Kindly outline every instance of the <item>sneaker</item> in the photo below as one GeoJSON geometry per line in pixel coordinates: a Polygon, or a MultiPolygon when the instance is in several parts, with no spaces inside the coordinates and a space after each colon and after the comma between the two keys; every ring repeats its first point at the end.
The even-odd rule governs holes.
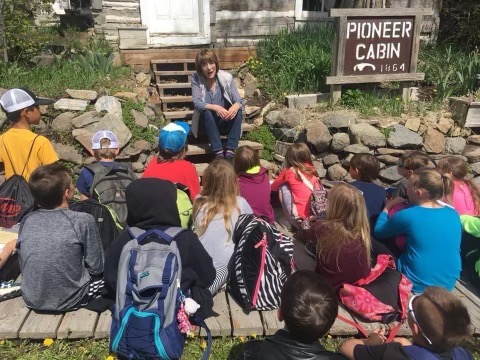
{"type": "Polygon", "coordinates": [[[225,155],[225,159],[233,159],[235,154],[235,151],[233,150],[228,149],[227,151],[226,149],[225,155]]]}
{"type": "Polygon", "coordinates": [[[316,258],[317,249],[316,248],[316,244],[312,242],[307,242],[305,245],[305,251],[307,254],[308,255],[314,258],[316,258]]]}
{"type": "Polygon", "coordinates": [[[218,150],[220,151],[217,151],[213,154],[215,154],[215,158],[218,159],[222,159],[224,158],[224,154],[223,150],[218,150]]]}
{"type": "Polygon", "coordinates": [[[19,283],[14,283],[12,279],[11,281],[5,282],[1,282],[0,285],[0,301],[2,301],[16,297],[21,296],[21,287],[19,283]]]}

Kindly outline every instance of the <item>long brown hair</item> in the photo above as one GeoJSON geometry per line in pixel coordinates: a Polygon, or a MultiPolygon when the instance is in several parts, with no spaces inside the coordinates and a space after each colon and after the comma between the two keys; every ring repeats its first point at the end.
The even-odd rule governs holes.
{"type": "Polygon", "coordinates": [[[196,56],[195,63],[196,71],[199,75],[203,76],[202,67],[208,63],[212,63],[211,62],[215,63],[216,67],[216,75],[220,69],[219,62],[218,58],[216,54],[213,50],[207,48],[199,51],[196,56]]]}
{"type": "MultiPolygon", "coordinates": [[[[480,192],[478,188],[473,181],[469,178],[467,178],[468,172],[468,167],[467,163],[463,160],[457,157],[452,156],[448,156],[441,159],[438,164],[438,169],[442,174],[453,177],[453,180],[456,180],[462,182],[467,185],[472,195],[474,202],[475,208],[477,211],[480,210],[480,192]]],[[[448,196],[446,199],[451,203],[451,196],[448,196]]]]}
{"type": "Polygon", "coordinates": [[[305,143],[293,143],[287,150],[285,156],[285,164],[287,168],[292,168],[296,173],[299,180],[302,181],[297,171],[301,171],[304,175],[312,175],[318,177],[318,174],[315,168],[311,159],[311,153],[308,147],[305,143]]]}
{"type": "Polygon", "coordinates": [[[237,175],[243,173],[256,166],[260,166],[260,161],[258,151],[249,146],[250,145],[245,145],[238,148],[235,153],[234,160],[234,169],[237,175]]]}
{"type": "Polygon", "coordinates": [[[215,215],[219,214],[223,214],[224,221],[228,236],[226,243],[230,240],[232,236],[233,230],[231,226],[231,216],[234,211],[239,211],[237,203],[237,197],[239,194],[239,189],[237,181],[237,177],[231,164],[222,158],[211,162],[205,171],[202,181],[203,187],[200,196],[195,199],[193,206],[193,217],[195,220],[201,211],[204,214],[197,226],[197,235],[202,236],[215,215]]]}
{"type": "Polygon", "coordinates": [[[443,198],[448,198],[451,194],[453,190],[453,181],[450,176],[445,175],[440,173],[434,169],[418,169],[413,172],[412,176],[413,186],[417,189],[421,188],[425,190],[428,194],[428,200],[439,200],[443,198]]]}
{"type": "Polygon", "coordinates": [[[332,250],[356,240],[361,239],[362,245],[365,247],[367,256],[367,264],[370,264],[371,258],[371,250],[370,227],[364,198],[361,192],[354,187],[348,184],[338,184],[333,187],[328,194],[328,203],[326,211],[326,220],[322,221],[321,226],[322,232],[320,237],[317,235],[318,246],[318,256],[322,261],[326,261],[332,250]]]}

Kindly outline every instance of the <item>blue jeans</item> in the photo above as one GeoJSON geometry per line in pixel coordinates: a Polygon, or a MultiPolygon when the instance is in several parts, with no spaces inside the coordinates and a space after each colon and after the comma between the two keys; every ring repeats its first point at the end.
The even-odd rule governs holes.
{"type": "Polygon", "coordinates": [[[214,152],[220,151],[223,149],[220,137],[221,134],[228,134],[227,139],[227,149],[236,150],[238,147],[239,140],[241,135],[242,113],[240,109],[234,118],[227,121],[222,119],[214,112],[209,110],[205,110],[202,115],[204,125],[206,133],[213,151],[214,152]]]}

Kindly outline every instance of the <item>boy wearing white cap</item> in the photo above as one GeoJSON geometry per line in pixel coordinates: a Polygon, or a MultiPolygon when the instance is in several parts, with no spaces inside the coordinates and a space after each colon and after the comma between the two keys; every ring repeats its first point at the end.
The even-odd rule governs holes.
{"type": "Polygon", "coordinates": [[[187,137],[191,127],[185,121],[177,121],[169,124],[162,128],[159,135],[158,148],[159,152],[157,157],[152,159],[150,163],[148,164],[142,177],[147,178],[157,178],[170,181],[174,183],[181,184],[187,187],[189,191],[191,201],[193,201],[200,191],[200,185],[195,166],[190,162],[184,159],[186,155],[187,147],[187,137]]]}
{"type": "Polygon", "coordinates": [[[11,125],[9,130],[0,136],[0,161],[4,163],[5,169],[5,178],[7,179],[16,174],[22,176],[28,181],[32,172],[39,166],[53,163],[59,160],[59,159],[49,140],[45,136],[38,135],[31,131],[31,125],[38,125],[41,117],[39,106],[52,104],[54,100],[39,98],[33,93],[27,89],[21,88],[15,88],[7,91],[0,99],[0,105],[11,125]]]}

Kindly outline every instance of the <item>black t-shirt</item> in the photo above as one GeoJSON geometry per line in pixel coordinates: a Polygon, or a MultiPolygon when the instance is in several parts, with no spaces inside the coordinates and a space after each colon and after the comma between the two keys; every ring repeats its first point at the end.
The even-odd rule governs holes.
{"type": "MultiPolygon", "coordinates": [[[[399,343],[392,343],[377,345],[357,345],[354,349],[354,356],[355,360],[410,360],[415,359],[408,355],[406,348],[399,343]]],[[[435,359],[444,360],[455,360],[472,359],[471,355],[467,351],[466,353],[468,357],[462,357],[459,359],[453,359],[450,351],[439,353],[435,353],[431,352],[425,348],[422,348],[434,356],[435,359]]],[[[421,358],[427,360],[426,356],[421,358]]],[[[416,345],[412,345],[413,347],[417,347],[416,345]]]]}

